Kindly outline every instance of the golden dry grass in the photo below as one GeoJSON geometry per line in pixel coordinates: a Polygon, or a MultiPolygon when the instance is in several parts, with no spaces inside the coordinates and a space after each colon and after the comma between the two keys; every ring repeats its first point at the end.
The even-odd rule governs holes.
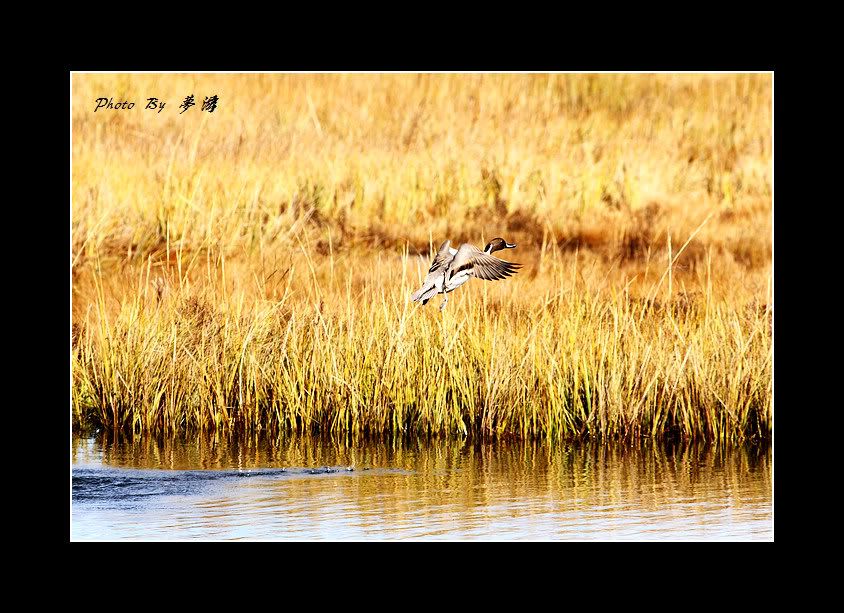
{"type": "Polygon", "coordinates": [[[77,75],[73,79],[73,396],[75,421],[154,431],[202,429],[314,429],[383,435],[413,432],[557,437],[666,435],[737,440],[768,437],[771,427],[771,80],[765,75],[77,75]],[[499,234],[520,245],[502,256],[526,264],[518,276],[497,284],[474,280],[452,295],[445,313],[407,303],[429,265],[430,251],[446,238],[480,244],[499,234]],[[188,93],[221,97],[215,114],[175,109],[188,93]],[[92,111],[99,95],[140,102],[133,111],[92,111]],[[138,109],[149,95],[168,100],[160,115],[138,109]]]}

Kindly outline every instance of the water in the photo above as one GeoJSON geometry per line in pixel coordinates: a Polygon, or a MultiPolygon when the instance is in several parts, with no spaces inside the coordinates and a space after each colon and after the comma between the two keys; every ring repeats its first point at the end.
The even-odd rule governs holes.
{"type": "Polygon", "coordinates": [[[770,447],[551,445],[543,443],[354,443],[308,438],[261,440],[213,439],[117,441],[105,436],[73,439],[71,536],[72,540],[410,540],[772,540],[772,465],[770,447]]]}

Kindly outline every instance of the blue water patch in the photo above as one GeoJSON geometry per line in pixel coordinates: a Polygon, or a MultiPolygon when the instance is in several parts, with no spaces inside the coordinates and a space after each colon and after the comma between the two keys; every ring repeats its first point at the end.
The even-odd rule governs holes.
{"type": "Polygon", "coordinates": [[[72,472],[72,502],[77,503],[114,503],[119,505],[161,496],[187,496],[206,491],[213,484],[245,479],[278,479],[294,477],[302,478],[317,475],[336,475],[400,473],[409,472],[395,469],[373,470],[369,468],[355,469],[348,467],[325,467],[315,468],[277,468],[234,470],[173,470],[94,468],[74,468],[72,472]]]}

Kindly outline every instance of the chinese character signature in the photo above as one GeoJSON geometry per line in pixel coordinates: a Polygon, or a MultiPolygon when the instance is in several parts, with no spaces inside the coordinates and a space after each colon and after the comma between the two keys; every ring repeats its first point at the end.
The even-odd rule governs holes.
{"type": "MultiPolygon", "coordinates": [[[[133,110],[135,103],[127,100],[116,102],[111,98],[100,97],[95,100],[95,113],[101,109],[110,110],[133,110]]],[[[207,112],[211,113],[215,111],[219,103],[219,97],[215,95],[205,97],[200,108],[200,112],[207,112]]],[[[160,114],[168,103],[156,97],[149,97],[144,108],[146,110],[153,110],[160,114]]],[[[192,94],[187,96],[179,106],[181,110],[179,114],[183,114],[196,104],[195,100],[195,96],[192,94]]]]}

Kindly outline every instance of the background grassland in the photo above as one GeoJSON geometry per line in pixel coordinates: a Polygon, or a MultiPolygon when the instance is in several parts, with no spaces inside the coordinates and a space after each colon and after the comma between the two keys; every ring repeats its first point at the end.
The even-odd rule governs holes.
{"type": "Polygon", "coordinates": [[[73,79],[72,273],[73,277],[73,420],[155,432],[201,429],[295,429],[382,434],[413,433],[572,437],[588,435],[631,437],[677,434],[691,438],[764,439],[771,431],[771,77],[767,75],[75,75],[73,79]],[[520,244],[502,257],[526,264],[519,275],[498,284],[474,281],[453,294],[445,313],[407,303],[428,267],[431,250],[446,238],[481,245],[497,235],[520,244]],[[99,96],[134,100],[133,111],[92,111],[99,96]],[[162,114],[141,109],[152,95],[168,102],[162,114]],[[198,110],[204,96],[221,99],[214,114],[198,110]],[[192,93],[198,106],[179,115],[178,103],[192,93]]]}

